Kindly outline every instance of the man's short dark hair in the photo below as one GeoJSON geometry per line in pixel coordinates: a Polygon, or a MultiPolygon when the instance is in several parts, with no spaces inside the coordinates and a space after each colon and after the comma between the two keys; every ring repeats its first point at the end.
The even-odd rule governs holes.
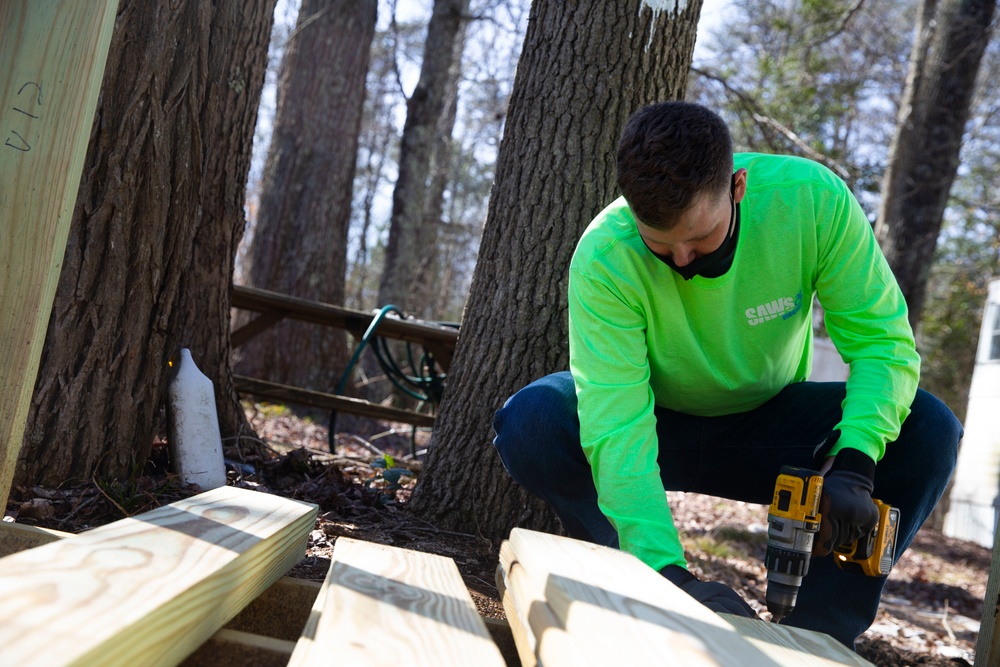
{"type": "Polygon", "coordinates": [[[646,106],[633,114],[622,133],[617,152],[617,183],[633,212],[642,223],[655,228],[668,229],[674,226],[683,212],[703,193],[720,194],[730,188],[733,165],[732,141],[728,127],[718,115],[703,106],[687,102],[671,101],[646,106]]]}

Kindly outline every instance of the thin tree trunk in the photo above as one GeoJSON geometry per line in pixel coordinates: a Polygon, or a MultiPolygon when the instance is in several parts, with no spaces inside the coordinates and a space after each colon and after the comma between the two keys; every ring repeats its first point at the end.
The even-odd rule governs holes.
{"type": "MultiPolygon", "coordinates": [[[[344,304],[348,228],[370,49],[377,17],[377,0],[303,0],[296,27],[284,52],[274,130],[266,164],[258,220],[250,252],[249,285],[308,299],[339,305],[344,304]]],[[[273,327],[238,349],[240,374],[323,391],[334,391],[347,363],[346,332],[287,320],[273,327]]]]}
{"type": "Polygon", "coordinates": [[[15,478],[17,483],[57,485],[72,479],[88,479],[94,474],[123,478],[145,462],[152,445],[156,420],[169,378],[167,361],[182,347],[189,347],[198,365],[216,383],[218,411],[224,436],[249,430],[234,390],[229,363],[230,286],[235,254],[244,224],[243,206],[255,120],[265,68],[275,0],[226,0],[213,3],[122,0],[120,7],[65,256],[15,478]]]}
{"type": "Polygon", "coordinates": [[[917,34],[889,160],[881,190],[881,204],[876,227],[881,246],[898,281],[908,305],[911,325],[916,329],[921,317],[930,269],[951,187],[958,169],[960,151],[982,57],[989,40],[997,0],[922,0],[917,34]]]}
{"type": "Polygon", "coordinates": [[[469,0],[435,0],[433,12],[430,20],[419,81],[408,102],[399,160],[399,172],[393,195],[393,205],[385,263],[379,290],[379,305],[392,304],[406,311],[423,247],[431,241],[422,233],[429,196],[431,169],[437,134],[445,128],[450,135],[451,127],[442,128],[442,121],[451,105],[457,84],[456,57],[460,61],[461,47],[468,18],[469,0]]]}
{"type": "Polygon", "coordinates": [[[453,54],[446,87],[447,103],[440,119],[433,143],[427,199],[419,233],[418,252],[418,261],[412,281],[413,293],[410,309],[414,315],[423,319],[433,319],[440,316],[436,307],[443,285],[440,279],[444,271],[440,249],[444,216],[445,195],[452,177],[454,142],[452,135],[457,116],[458,104],[458,92],[467,23],[463,23],[453,45],[453,54]]]}
{"type": "Polygon", "coordinates": [[[445,396],[432,439],[429,458],[410,504],[413,511],[445,528],[477,532],[495,541],[505,538],[516,525],[554,531],[559,524],[550,510],[518,488],[505,472],[491,444],[493,414],[512,393],[541,376],[568,367],[566,284],[569,262],[580,234],[596,213],[617,196],[614,154],[621,128],[636,108],[655,101],[683,98],[702,3],[691,1],[679,15],[654,14],[638,0],[622,2],[535,0],[516,78],[478,261],[445,396]]]}
{"type": "MultiPolygon", "coordinates": [[[[449,114],[456,97],[462,48],[468,17],[469,0],[435,0],[426,38],[419,80],[407,103],[407,113],[401,142],[388,239],[378,293],[378,307],[393,306],[408,315],[422,306],[415,284],[422,257],[436,242],[437,226],[428,224],[428,209],[434,206],[432,190],[436,156],[446,160],[448,156],[440,152],[441,142],[450,140],[454,117],[449,114]],[[439,135],[447,131],[448,138],[439,135]]],[[[370,401],[381,401],[394,392],[392,386],[385,382],[368,384],[365,394],[370,401]]],[[[368,378],[379,378],[384,374],[373,354],[366,354],[361,364],[368,378]]],[[[391,344],[390,353],[402,358],[402,345],[391,344]]],[[[405,406],[410,399],[396,391],[396,402],[405,406]]]]}

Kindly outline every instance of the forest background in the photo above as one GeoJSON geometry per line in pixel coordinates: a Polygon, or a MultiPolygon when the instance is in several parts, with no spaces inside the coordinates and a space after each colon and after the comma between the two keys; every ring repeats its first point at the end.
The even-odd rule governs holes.
{"type": "MultiPolygon", "coordinates": [[[[702,6],[687,97],[722,113],[732,126],[738,149],[800,154],[828,164],[850,184],[873,220],[880,204],[880,188],[896,126],[914,34],[918,0],[872,0],[819,8],[808,3],[755,0],[707,0],[702,6]]],[[[999,65],[1000,51],[994,42],[986,49],[961,153],[961,161],[929,272],[926,303],[917,328],[924,363],[922,387],[944,399],[960,418],[964,416],[987,285],[1000,271],[996,186],[999,95],[986,75],[999,65]]],[[[435,290],[411,310],[422,318],[459,323],[471,283],[508,102],[527,23],[530,1],[482,2],[465,42],[453,139],[455,154],[449,167],[435,242],[435,290]]],[[[379,280],[386,260],[394,183],[407,102],[418,82],[432,0],[380,0],[370,66],[348,233],[344,305],[363,310],[379,309],[379,280]]],[[[277,5],[247,191],[247,226],[236,264],[235,283],[248,283],[252,245],[277,102],[278,79],[284,46],[295,29],[300,0],[280,0],[277,5]]]]}

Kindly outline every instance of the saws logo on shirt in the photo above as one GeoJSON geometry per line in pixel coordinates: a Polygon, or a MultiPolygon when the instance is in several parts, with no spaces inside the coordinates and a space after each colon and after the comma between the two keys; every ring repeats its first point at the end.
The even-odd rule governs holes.
{"type": "Polygon", "coordinates": [[[801,308],[803,295],[801,290],[793,297],[779,298],[758,306],[746,308],[745,313],[749,325],[754,326],[779,317],[785,320],[798,313],[801,308]]]}

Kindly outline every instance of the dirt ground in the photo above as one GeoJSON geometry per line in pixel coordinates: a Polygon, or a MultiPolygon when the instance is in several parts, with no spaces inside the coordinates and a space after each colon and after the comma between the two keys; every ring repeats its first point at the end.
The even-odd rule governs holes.
{"type": "MultiPolygon", "coordinates": [[[[406,425],[355,424],[358,435],[337,434],[335,451],[330,454],[326,428],[317,420],[299,418],[281,407],[248,404],[248,415],[263,441],[227,448],[231,483],[313,502],[320,506],[320,515],[310,537],[307,555],[289,575],[319,581],[324,579],[336,537],[346,536],[443,555],[454,559],[482,615],[497,618],[504,617],[494,582],[498,546],[473,535],[442,531],[408,513],[405,502],[419,472],[426,433],[413,434],[406,425]]],[[[925,527],[891,573],[877,620],[859,642],[858,653],[879,667],[953,667],[973,664],[990,561],[990,550],[973,543],[952,539],[925,527]]],[[[766,581],[763,559],[766,541],[766,507],[680,493],[671,495],[671,506],[693,572],[702,578],[721,581],[738,590],[764,619],[770,618],[763,605],[766,581]]],[[[94,479],[58,489],[14,488],[6,515],[24,523],[77,532],[168,503],[195,492],[181,487],[166,472],[167,452],[159,441],[144,473],[124,482],[94,479]]]]}

